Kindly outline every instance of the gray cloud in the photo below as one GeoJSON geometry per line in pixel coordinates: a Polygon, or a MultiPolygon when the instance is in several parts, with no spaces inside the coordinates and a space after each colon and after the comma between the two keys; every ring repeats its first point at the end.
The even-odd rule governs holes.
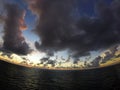
{"type": "Polygon", "coordinates": [[[100,2],[96,4],[96,14],[97,14],[94,18],[88,17],[81,17],[77,22],[73,14],[72,16],[73,12],[76,8],[75,9],[76,2],[79,2],[79,0],[35,0],[31,2],[29,0],[29,5],[30,9],[38,16],[37,26],[36,24],[35,33],[40,37],[41,43],[40,45],[38,40],[35,44],[36,48],[40,50],[41,51],[45,52],[49,55],[53,55],[55,53],[54,52],[63,50],[68,49],[70,53],[71,53],[73,57],[77,58],[81,56],[85,56],[90,54],[90,50],[91,51],[102,49],[105,49],[115,44],[116,44],[120,43],[120,34],[119,36],[120,30],[120,11],[119,13],[120,7],[120,1],[113,1],[110,5],[106,5],[104,2],[100,2]]]}
{"type": "Polygon", "coordinates": [[[27,28],[25,24],[23,23],[24,21],[24,11],[21,9],[20,9],[18,5],[14,4],[5,4],[6,16],[4,30],[4,35],[3,39],[4,41],[3,45],[5,49],[9,50],[15,53],[22,54],[27,54],[29,51],[29,47],[25,41],[25,39],[22,34],[22,29],[23,31],[26,27],[27,28]]]}

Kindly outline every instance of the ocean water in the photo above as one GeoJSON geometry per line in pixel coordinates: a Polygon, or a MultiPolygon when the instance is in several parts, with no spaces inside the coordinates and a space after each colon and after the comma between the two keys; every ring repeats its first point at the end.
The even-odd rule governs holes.
{"type": "Polygon", "coordinates": [[[1,61],[0,62],[0,90],[120,90],[120,65],[115,65],[110,67],[98,69],[88,70],[79,71],[79,70],[64,71],[52,70],[44,70],[28,68],[23,67],[11,64],[1,61]]]}

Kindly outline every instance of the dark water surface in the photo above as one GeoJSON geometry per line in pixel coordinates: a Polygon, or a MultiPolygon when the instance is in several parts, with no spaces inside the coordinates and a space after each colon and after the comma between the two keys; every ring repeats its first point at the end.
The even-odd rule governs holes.
{"type": "Polygon", "coordinates": [[[65,71],[49,70],[45,70],[35,69],[25,68],[20,66],[14,65],[1,61],[0,62],[0,90],[120,90],[120,65],[117,65],[105,68],[99,69],[90,70],[78,71],[65,71]]]}

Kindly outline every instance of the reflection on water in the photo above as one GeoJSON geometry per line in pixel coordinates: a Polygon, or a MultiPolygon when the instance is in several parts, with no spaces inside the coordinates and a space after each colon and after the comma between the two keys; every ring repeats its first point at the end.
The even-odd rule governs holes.
{"type": "Polygon", "coordinates": [[[120,90],[119,83],[120,85],[120,66],[118,65],[107,68],[98,69],[94,70],[78,71],[61,71],[43,70],[26,68],[19,66],[14,65],[6,63],[7,62],[0,61],[0,89],[3,90],[104,90],[102,89],[109,90],[120,90]]]}

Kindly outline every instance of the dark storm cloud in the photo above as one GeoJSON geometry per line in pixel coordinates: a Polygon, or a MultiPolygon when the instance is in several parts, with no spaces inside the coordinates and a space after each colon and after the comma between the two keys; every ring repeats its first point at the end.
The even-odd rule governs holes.
{"type": "Polygon", "coordinates": [[[95,8],[96,12],[97,15],[94,18],[90,17],[81,17],[77,22],[73,14],[73,13],[76,8],[75,9],[76,2],[80,1],[78,0],[32,0],[27,2],[29,2],[29,7],[32,11],[34,13],[38,16],[38,20],[37,23],[35,30],[36,34],[40,37],[41,43],[37,42],[35,44],[36,48],[51,55],[52,55],[57,51],[68,49],[70,53],[71,53],[73,57],[77,58],[81,56],[89,55],[90,53],[90,51],[102,49],[105,49],[115,44],[120,43],[120,34],[119,36],[120,30],[120,5],[120,1],[114,1],[109,5],[104,4],[106,3],[101,2],[97,3],[95,8]]]}
{"type": "Polygon", "coordinates": [[[3,13],[4,11],[4,7],[3,9],[4,5],[3,7],[4,3],[4,0],[0,0],[0,24],[3,23],[5,18],[3,14],[5,13],[3,13]]]}
{"type": "Polygon", "coordinates": [[[76,27],[75,26],[73,22],[72,16],[71,14],[74,1],[72,0],[32,0],[34,1],[29,1],[30,5],[30,9],[35,13],[36,13],[39,18],[38,19],[37,25],[35,29],[36,34],[39,36],[40,36],[41,40],[41,46],[37,41],[35,44],[36,47],[42,51],[47,52],[48,55],[52,56],[55,51],[62,50],[66,48],[67,48],[68,45],[66,41],[67,40],[73,35],[72,33],[74,29],[72,29],[76,27]]]}
{"type": "Polygon", "coordinates": [[[96,8],[97,17],[96,18],[92,18],[88,17],[88,18],[85,17],[80,19],[78,24],[79,30],[83,30],[87,33],[83,36],[84,41],[88,41],[88,43],[84,44],[83,42],[82,45],[84,46],[80,48],[84,48],[85,52],[87,52],[91,50],[94,50],[105,49],[115,44],[116,44],[120,43],[120,35],[119,37],[120,30],[119,25],[120,27],[120,10],[119,12],[120,8],[120,1],[113,1],[108,7],[105,3],[101,2],[97,3],[96,8]],[[88,50],[86,49],[87,47],[88,49],[88,50]]]}
{"type": "Polygon", "coordinates": [[[4,43],[3,45],[5,49],[9,50],[15,53],[22,54],[27,54],[29,50],[29,47],[25,41],[25,39],[22,34],[22,29],[23,31],[26,27],[26,25],[22,22],[24,22],[23,18],[24,20],[24,14],[25,14],[24,10],[21,10],[18,5],[14,4],[5,4],[6,15],[7,15],[5,20],[4,33],[4,38],[3,36],[4,43]]]}

